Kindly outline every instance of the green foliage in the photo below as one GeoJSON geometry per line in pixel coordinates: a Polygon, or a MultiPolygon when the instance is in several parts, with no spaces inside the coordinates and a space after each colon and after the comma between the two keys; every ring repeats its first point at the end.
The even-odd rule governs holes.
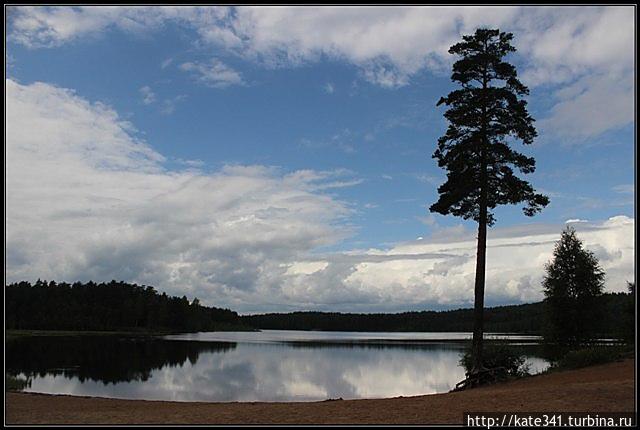
{"type": "Polygon", "coordinates": [[[24,282],[7,285],[5,291],[6,328],[21,330],[142,331],[210,331],[232,326],[241,327],[241,322],[237,313],[227,309],[201,306],[196,298],[191,305],[187,298],[170,297],[164,293],[160,294],[152,287],[113,281],[106,283],[57,283],[38,280],[34,285],[24,282]]]}
{"type": "Polygon", "coordinates": [[[438,188],[439,199],[429,210],[445,215],[451,214],[493,225],[494,217],[490,210],[499,205],[526,202],[524,213],[531,217],[549,203],[549,198],[536,193],[530,184],[515,175],[514,168],[524,174],[534,173],[535,169],[535,160],[513,150],[508,143],[516,138],[526,144],[531,144],[537,133],[526,107],[527,103],[522,97],[530,92],[518,79],[515,66],[503,61],[503,57],[516,50],[511,44],[513,34],[491,29],[477,29],[475,35],[463,35],[463,41],[452,46],[449,52],[460,57],[454,64],[451,79],[462,87],[439,99],[438,105],[445,104],[448,108],[444,115],[449,122],[448,130],[438,141],[438,146],[433,155],[440,167],[447,170],[447,181],[438,188]]]}
{"type": "Polygon", "coordinates": [[[566,345],[578,345],[594,338],[602,329],[601,323],[605,310],[598,299],[602,294],[604,286],[604,271],[600,268],[597,259],[593,253],[583,248],[583,244],[577,237],[575,230],[569,226],[563,231],[560,239],[556,244],[553,255],[553,260],[545,265],[546,275],[543,281],[545,299],[546,321],[544,334],[546,341],[566,345]]]}
{"type": "Polygon", "coordinates": [[[625,347],[596,345],[585,348],[569,351],[564,354],[557,360],[553,362],[552,370],[559,369],[573,369],[616,361],[626,356],[632,351],[625,347]]]}
{"type": "Polygon", "coordinates": [[[475,316],[473,337],[475,368],[479,369],[482,355],[487,226],[493,225],[495,221],[493,211],[498,205],[527,203],[523,209],[525,215],[533,216],[549,203],[548,197],[535,192],[530,183],[516,176],[514,169],[523,174],[529,174],[535,172],[535,160],[512,149],[509,143],[520,140],[525,145],[532,143],[537,134],[523,97],[529,94],[529,89],[518,80],[515,66],[502,60],[506,55],[517,50],[511,44],[512,34],[493,29],[476,29],[475,34],[463,36],[463,41],[450,47],[449,52],[460,57],[453,65],[451,80],[461,86],[439,100],[437,105],[447,105],[444,115],[449,124],[445,134],[438,139],[438,145],[433,155],[439,166],[447,171],[447,180],[438,188],[439,198],[428,210],[445,215],[449,214],[478,221],[478,249],[474,292],[475,304],[475,316]]]}
{"type": "Polygon", "coordinates": [[[19,376],[12,375],[5,373],[5,391],[21,391],[31,386],[31,380],[18,377],[19,376]]]}
{"type": "MultiPolygon", "coordinates": [[[[488,369],[504,368],[503,374],[497,376],[512,377],[521,377],[529,374],[529,367],[526,363],[526,358],[522,351],[516,347],[503,343],[488,343],[483,350],[483,365],[488,369]]],[[[471,372],[473,368],[473,360],[471,347],[467,347],[460,357],[460,364],[464,367],[467,374],[471,372]]]]}

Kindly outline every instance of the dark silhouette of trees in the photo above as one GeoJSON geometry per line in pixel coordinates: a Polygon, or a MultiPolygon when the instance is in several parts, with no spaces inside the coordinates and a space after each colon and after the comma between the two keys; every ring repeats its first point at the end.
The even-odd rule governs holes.
{"type": "Polygon", "coordinates": [[[573,228],[569,226],[562,232],[560,240],[555,245],[552,261],[545,265],[546,274],[543,283],[547,321],[544,334],[546,340],[564,346],[575,346],[590,340],[601,330],[600,324],[605,310],[600,304],[598,298],[602,295],[605,275],[593,253],[584,249],[573,228]]]}
{"type": "MultiPolygon", "coordinates": [[[[248,324],[260,329],[299,330],[394,332],[470,332],[473,327],[473,309],[458,309],[446,311],[429,311],[370,314],[320,312],[295,312],[284,314],[275,313],[243,316],[242,319],[248,324]]],[[[493,332],[512,332],[536,334],[540,327],[542,309],[539,303],[487,308],[487,328],[493,332]]]]}
{"type": "Polygon", "coordinates": [[[128,337],[122,336],[102,335],[96,336],[85,335],[81,336],[19,336],[6,342],[6,373],[14,377],[22,375],[31,378],[37,376],[54,375],[62,375],[67,378],[76,377],[82,382],[86,380],[99,381],[105,384],[123,382],[148,380],[154,370],[169,366],[182,366],[187,360],[192,364],[196,363],[201,353],[212,353],[223,352],[235,349],[237,344],[232,342],[173,341],[147,336],[128,337]]]}
{"type": "MultiPolygon", "coordinates": [[[[33,284],[22,282],[5,286],[5,316],[7,329],[48,330],[163,332],[263,329],[344,331],[469,332],[474,328],[474,309],[461,309],[442,311],[420,311],[379,314],[312,312],[275,313],[240,316],[232,310],[201,306],[196,298],[190,303],[184,299],[160,294],[150,287],[115,282],[99,284],[91,282],[84,284],[51,283],[40,281],[33,284]]],[[[541,334],[545,315],[545,303],[534,303],[492,307],[484,310],[486,331],[506,333],[541,334]]],[[[598,329],[598,337],[634,338],[634,295],[630,293],[607,293],[597,297],[597,307],[604,310],[598,329]]]]}
{"type": "Polygon", "coordinates": [[[493,29],[477,29],[474,35],[463,35],[463,41],[452,46],[448,52],[461,57],[454,63],[451,79],[462,87],[453,91],[438,101],[438,106],[443,104],[448,107],[444,115],[449,122],[448,129],[438,141],[438,146],[433,155],[440,167],[447,170],[447,181],[438,188],[439,200],[430,207],[430,211],[445,215],[450,214],[478,222],[478,238],[474,302],[475,316],[472,351],[474,373],[483,369],[482,354],[483,320],[487,226],[494,225],[495,219],[492,211],[497,205],[525,203],[524,214],[531,217],[549,203],[549,198],[535,192],[530,184],[515,175],[514,168],[525,175],[535,171],[535,160],[513,150],[509,145],[510,141],[521,140],[523,144],[531,144],[537,133],[526,107],[526,101],[521,98],[530,92],[518,79],[515,67],[501,59],[516,50],[511,44],[512,34],[493,29]]]}
{"type": "MultiPolygon", "coordinates": [[[[470,332],[474,327],[474,309],[457,309],[445,311],[425,311],[378,314],[337,313],[323,312],[301,312],[246,315],[241,317],[245,324],[262,329],[294,330],[353,331],[368,332],[470,332]]],[[[543,302],[493,307],[485,309],[485,328],[487,332],[502,333],[516,333],[541,335],[545,318],[545,306],[543,302]]],[[[622,293],[606,293],[597,298],[598,307],[605,310],[599,328],[598,337],[617,338],[624,338],[625,330],[629,330],[627,317],[630,304],[633,313],[633,295],[622,293]]]]}
{"type": "Polygon", "coordinates": [[[160,331],[183,332],[210,331],[232,328],[243,329],[242,323],[237,313],[227,309],[202,306],[196,298],[191,304],[185,296],[181,298],[168,296],[164,293],[160,294],[152,287],[113,281],[106,283],[57,283],[38,280],[34,285],[26,281],[5,286],[5,308],[6,328],[11,329],[49,330],[142,331],[160,331]]]}

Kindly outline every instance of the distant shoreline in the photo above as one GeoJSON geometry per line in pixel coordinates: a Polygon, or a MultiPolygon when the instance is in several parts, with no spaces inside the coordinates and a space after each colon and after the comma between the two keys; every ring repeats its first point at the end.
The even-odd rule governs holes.
{"type": "Polygon", "coordinates": [[[332,400],[317,402],[287,402],[279,403],[257,402],[239,402],[219,403],[151,401],[8,392],[5,402],[7,424],[461,424],[464,412],[474,411],[545,412],[635,412],[634,358],[621,361],[574,370],[554,372],[460,392],[384,399],[332,400]]]}
{"type": "MultiPolygon", "coordinates": [[[[107,330],[103,331],[95,330],[32,330],[10,329],[5,329],[5,335],[6,339],[28,336],[110,336],[145,337],[153,337],[173,335],[193,333],[194,332],[174,331],[152,331],[138,330],[140,331],[124,330],[120,331],[114,330],[107,330]]],[[[222,332],[234,331],[241,332],[250,332],[261,331],[258,329],[245,329],[238,327],[237,329],[221,330],[215,330],[222,332]]]]}

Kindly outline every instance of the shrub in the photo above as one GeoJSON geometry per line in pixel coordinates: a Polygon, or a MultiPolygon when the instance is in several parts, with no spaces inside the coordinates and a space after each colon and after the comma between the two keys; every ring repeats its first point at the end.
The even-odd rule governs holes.
{"type": "Polygon", "coordinates": [[[29,388],[31,385],[31,380],[18,377],[13,375],[5,374],[5,391],[21,391],[25,388],[29,388]]]}
{"type": "Polygon", "coordinates": [[[556,361],[552,367],[555,369],[574,369],[593,365],[602,364],[618,360],[623,357],[626,350],[623,348],[612,346],[593,346],[591,347],[569,351],[556,361]]]}
{"type": "MultiPolygon", "coordinates": [[[[529,374],[529,367],[526,363],[526,358],[520,349],[501,343],[493,344],[489,343],[484,346],[483,351],[483,364],[487,369],[500,368],[504,368],[504,377],[521,377],[529,374]]],[[[460,363],[465,369],[467,375],[471,372],[473,364],[472,357],[472,350],[469,345],[461,355],[460,363]]]]}

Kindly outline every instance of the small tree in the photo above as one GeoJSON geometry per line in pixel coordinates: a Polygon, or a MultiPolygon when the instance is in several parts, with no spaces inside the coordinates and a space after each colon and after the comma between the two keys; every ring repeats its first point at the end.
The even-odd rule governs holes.
{"type": "Polygon", "coordinates": [[[546,316],[545,340],[564,346],[575,346],[592,339],[597,332],[601,312],[598,305],[597,299],[603,292],[605,275],[593,253],[584,249],[573,228],[569,226],[562,233],[560,240],[556,243],[552,261],[545,265],[546,275],[543,282],[546,316]]]}
{"type": "Polygon", "coordinates": [[[515,67],[502,58],[516,50],[511,41],[514,35],[494,29],[477,29],[474,35],[463,35],[463,41],[452,46],[448,52],[461,57],[454,63],[451,77],[460,87],[439,100],[438,105],[445,104],[448,108],[444,115],[449,122],[447,130],[438,141],[438,146],[433,155],[440,167],[447,170],[447,181],[438,188],[439,200],[430,207],[430,211],[445,215],[450,214],[478,222],[477,258],[474,297],[474,325],[472,345],[472,375],[484,369],[482,354],[487,226],[492,226],[495,221],[493,209],[500,205],[525,203],[523,210],[525,215],[533,216],[549,203],[549,198],[536,192],[530,183],[518,177],[516,172],[527,174],[535,172],[535,160],[514,150],[509,144],[518,140],[527,145],[532,143],[537,134],[524,97],[529,93],[528,88],[519,81],[515,67]]]}

